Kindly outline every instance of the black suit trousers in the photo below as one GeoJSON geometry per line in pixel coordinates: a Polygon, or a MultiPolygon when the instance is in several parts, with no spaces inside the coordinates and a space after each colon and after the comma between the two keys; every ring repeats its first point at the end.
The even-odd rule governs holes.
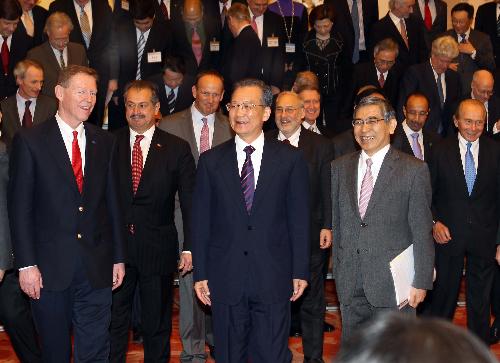
{"type": "Polygon", "coordinates": [[[491,310],[493,315],[500,325],[500,266],[496,266],[494,275],[495,274],[493,286],[491,296],[491,310]]]}
{"type": "Polygon", "coordinates": [[[139,285],[139,292],[141,308],[141,330],[144,341],[144,363],[168,362],[170,355],[170,339],[172,327],[171,321],[173,294],[173,275],[144,275],[134,266],[126,265],[126,273],[123,283],[113,294],[112,316],[111,327],[111,345],[110,362],[125,362],[128,342],[131,313],[136,286],[139,285]]]}
{"type": "Polygon", "coordinates": [[[0,284],[0,320],[3,324],[8,334],[13,348],[16,353],[19,360],[23,363],[36,363],[41,362],[41,354],[31,313],[29,299],[20,288],[17,271],[10,270],[6,272],[3,280],[0,284]]]}

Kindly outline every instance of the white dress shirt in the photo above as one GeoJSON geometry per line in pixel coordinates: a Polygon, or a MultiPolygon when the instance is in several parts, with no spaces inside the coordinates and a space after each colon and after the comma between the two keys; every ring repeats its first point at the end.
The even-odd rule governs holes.
{"type": "Polygon", "coordinates": [[[363,151],[361,151],[358,164],[358,168],[357,189],[358,203],[359,199],[361,190],[362,181],[364,177],[367,168],[366,161],[369,158],[371,158],[372,162],[371,170],[373,179],[373,187],[374,187],[383,162],[386,155],[390,148],[390,143],[370,157],[363,151]]]}
{"type": "MultiPolygon", "coordinates": [[[[376,66],[375,69],[376,67],[377,78],[377,82],[380,78],[380,75],[383,74],[384,80],[384,82],[387,81],[388,73],[388,71],[387,71],[383,73],[380,72],[376,66]]],[[[384,84],[385,86],[385,83],[384,84]]]]}
{"type": "Polygon", "coordinates": [[[25,111],[25,102],[29,100],[31,101],[30,107],[29,108],[33,119],[34,117],[34,113],[35,111],[37,98],[34,98],[26,99],[19,94],[19,89],[16,93],[17,110],[18,110],[20,124],[22,125],[22,121],[25,111]]]}
{"type": "Polygon", "coordinates": [[[310,131],[314,132],[317,134],[321,135],[321,133],[317,125],[316,119],[312,124],[307,121],[304,120],[302,124],[304,127],[310,131]]]}
{"type": "Polygon", "coordinates": [[[214,130],[215,114],[212,114],[205,116],[199,112],[195,105],[194,101],[191,107],[191,111],[193,126],[194,133],[197,146],[198,152],[200,151],[200,142],[201,132],[203,125],[202,118],[207,118],[207,122],[209,130],[209,148],[213,147],[212,146],[214,130]]]}
{"type": "MultiPolygon", "coordinates": [[[[483,103],[484,106],[486,111],[485,124],[485,130],[488,131],[489,131],[488,126],[488,116],[489,118],[488,109],[488,101],[487,101],[483,103]]],[[[498,130],[496,126],[496,121],[493,126],[492,132],[493,134],[497,134],[500,130],[498,130]]],[[[473,92],[471,92],[471,99],[476,99],[474,96],[473,92]]]]}
{"type": "MultiPolygon", "coordinates": [[[[433,24],[437,16],[436,7],[434,0],[429,0],[428,3],[431,15],[432,22],[433,24]]],[[[425,19],[425,0],[418,0],[419,7],[422,18],[423,19],[425,19]]]]}
{"type": "MultiPolygon", "coordinates": [[[[137,27],[136,29],[136,44],[137,44],[140,37],[142,33],[137,27]]],[[[142,34],[144,34],[145,44],[146,45],[151,28],[149,29],[142,34]]],[[[145,55],[144,53],[146,53],[144,49],[143,58],[145,55]]]]}
{"type": "Polygon", "coordinates": [[[56,120],[64,142],[69,158],[70,162],[72,162],[72,151],[73,135],[73,131],[77,131],[78,133],[77,139],[81,155],[82,163],[82,170],[83,176],[85,173],[85,158],[86,142],[86,138],[85,131],[83,123],[80,123],[76,129],[74,129],[65,122],[63,121],[58,112],[57,112],[55,116],[56,120]]]}
{"type": "MultiPolygon", "coordinates": [[[[416,132],[414,131],[407,125],[406,120],[402,121],[402,126],[411,147],[413,144],[413,138],[411,135],[416,132]]],[[[418,140],[418,144],[420,145],[422,156],[425,161],[425,154],[423,142],[423,133],[421,128],[417,133],[419,134],[418,140]]]]}
{"type": "MultiPolygon", "coordinates": [[[[362,0],[357,0],[358,17],[359,21],[359,50],[366,50],[366,43],[364,31],[364,23],[362,5],[362,0]]],[[[353,0],[347,0],[347,2],[349,9],[349,10],[352,15],[352,12],[353,0]]]]}
{"type": "MultiPolygon", "coordinates": [[[[442,73],[440,78],[443,91],[443,102],[446,102],[446,86],[445,73],[442,73]]],[[[436,87],[437,87],[438,75],[436,71],[434,69],[432,65],[432,63],[429,59],[436,83],[436,87]]]]}
{"type": "Polygon", "coordinates": [[[404,18],[400,18],[398,17],[390,11],[389,10],[389,15],[391,19],[396,27],[396,28],[400,33],[401,35],[401,29],[400,22],[402,19],[405,25],[405,29],[407,30],[407,27],[406,22],[404,18]]]}
{"type": "MultiPolygon", "coordinates": [[[[12,35],[10,35],[7,39],[7,45],[10,52],[11,49],[12,35]]],[[[4,38],[0,36],[0,50],[3,45],[4,39],[4,38]]]]}
{"type": "Polygon", "coordinates": [[[242,169],[244,162],[246,158],[246,154],[244,148],[249,145],[253,146],[255,149],[251,156],[252,163],[254,171],[254,177],[255,187],[256,189],[260,170],[263,152],[264,142],[265,140],[263,131],[261,134],[250,144],[248,144],[237,135],[235,137],[235,141],[237,158],[239,174],[241,176],[242,169]]]}
{"type": "Polygon", "coordinates": [[[135,142],[137,134],[138,135],[142,135],[145,137],[140,141],[141,150],[143,158],[143,164],[142,166],[144,167],[148,154],[151,144],[152,138],[154,134],[155,130],[155,125],[151,127],[146,131],[142,134],[140,134],[130,128],[129,127],[130,133],[130,155],[131,165],[132,163],[132,156],[133,146],[135,142]]]}
{"type": "Polygon", "coordinates": [[[164,3],[168,12],[168,16],[170,20],[172,16],[171,11],[171,1],[169,0],[159,0],[158,3],[161,6],[162,3],[164,3]]]}
{"type": "MultiPolygon", "coordinates": [[[[89,21],[89,25],[92,33],[93,27],[92,6],[92,5],[90,0],[89,0],[85,6],[84,4],[84,10],[86,13],[89,21]]],[[[80,6],[76,1],[74,1],[74,5],[78,21],[80,22],[81,7],[80,6]]]]}
{"type": "Polygon", "coordinates": [[[288,138],[280,131],[279,131],[278,135],[278,139],[279,141],[283,141],[286,139],[288,139],[290,143],[290,145],[295,146],[293,147],[298,147],[300,136],[301,131],[301,127],[297,127],[299,128],[288,138]]]}
{"type": "MultiPolygon", "coordinates": [[[[258,34],[257,34],[260,40],[262,46],[263,42],[263,18],[264,18],[263,14],[255,18],[255,21],[257,26],[258,32],[258,34]]],[[[249,7],[250,19],[251,23],[252,21],[254,16],[252,12],[249,7]]],[[[267,48],[267,44],[265,44],[266,46],[267,48]]]]}
{"type": "MultiPolygon", "coordinates": [[[[458,133],[459,147],[464,174],[465,177],[465,156],[467,149],[467,145],[468,141],[463,138],[460,133],[458,133]]],[[[476,141],[472,142],[471,143],[471,151],[473,158],[475,166],[476,173],[477,175],[478,165],[479,141],[479,137],[476,141]]]]}
{"type": "MultiPolygon", "coordinates": [[[[62,65],[60,61],[60,51],[57,49],[51,46],[51,48],[53,51],[59,65],[62,69],[62,65]]],[[[68,50],[67,45],[63,50],[63,57],[65,64],[65,66],[68,66],[68,50]]]]}
{"type": "Polygon", "coordinates": [[[221,14],[224,7],[225,5],[228,11],[231,6],[232,0],[228,0],[224,3],[221,1],[219,1],[219,13],[221,14]]]}

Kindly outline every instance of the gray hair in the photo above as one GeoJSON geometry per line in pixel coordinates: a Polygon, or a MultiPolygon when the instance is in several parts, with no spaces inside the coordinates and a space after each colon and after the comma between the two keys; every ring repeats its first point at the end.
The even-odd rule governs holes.
{"type": "Polygon", "coordinates": [[[247,87],[255,87],[259,88],[262,92],[261,101],[262,105],[265,105],[265,107],[271,107],[272,103],[273,96],[272,94],[271,87],[266,85],[263,81],[256,79],[251,78],[247,78],[237,82],[234,85],[233,92],[240,88],[247,87]]]}
{"type": "Polygon", "coordinates": [[[378,106],[384,118],[384,122],[388,123],[390,120],[395,119],[395,112],[391,104],[387,100],[376,97],[370,96],[362,98],[356,106],[354,110],[353,118],[354,118],[359,109],[363,107],[373,105],[378,106]]]}
{"type": "Polygon", "coordinates": [[[290,96],[295,97],[298,103],[300,108],[303,108],[303,102],[299,95],[296,93],[292,91],[283,91],[277,96],[276,103],[278,103],[279,99],[284,96],[290,96]]]}
{"type": "Polygon", "coordinates": [[[453,37],[449,36],[442,36],[435,39],[432,43],[432,47],[431,54],[435,56],[442,56],[450,58],[456,58],[459,54],[459,47],[457,41],[453,37]]]}

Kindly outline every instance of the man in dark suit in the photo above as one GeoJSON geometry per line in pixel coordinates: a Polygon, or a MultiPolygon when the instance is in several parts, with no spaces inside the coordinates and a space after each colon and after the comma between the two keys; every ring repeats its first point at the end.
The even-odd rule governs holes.
{"type": "Polygon", "coordinates": [[[157,89],[160,105],[160,118],[180,111],[185,109],[191,105],[193,101],[192,88],[194,82],[194,78],[186,73],[184,62],[181,57],[173,56],[167,56],[161,74],[157,74],[149,77],[149,80],[154,83],[157,89]]]}
{"type": "Polygon", "coordinates": [[[413,7],[415,4],[415,0],[389,0],[389,6],[390,10],[387,15],[378,21],[373,25],[369,39],[369,55],[373,54],[373,50],[376,44],[383,39],[390,38],[394,40],[399,47],[398,61],[404,69],[414,64],[420,63],[428,59],[428,51],[421,26],[418,21],[409,15],[413,12],[413,7]]]}
{"type": "Polygon", "coordinates": [[[397,125],[391,143],[393,147],[408,154],[416,157],[422,160],[426,160],[430,157],[432,148],[440,139],[439,135],[430,130],[424,129],[425,124],[429,114],[429,104],[425,95],[421,93],[416,92],[409,95],[403,108],[403,112],[405,119],[397,125]]]}
{"type": "Polygon", "coordinates": [[[201,0],[184,0],[184,10],[182,16],[182,20],[172,23],[174,44],[174,48],[177,54],[183,58],[186,64],[186,73],[193,77],[201,71],[211,69],[215,69],[220,59],[221,28],[219,19],[207,16],[204,12],[201,0]]]}
{"type": "MultiPolygon", "coordinates": [[[[160,106],[154,85],[147,81],[132,81],[124,90],[127,123],[129,127],[117,131],[117,147],[120,193],[126,225],[128,226],[126,276],[121,287],[113,293],[110,362],[125,362],[128,342],[131,310],[135,291],[138,284],[141,304],[141,329],[144,339],[144,361],[164,362],[169,360],[173,293],[173,274],[177,270],[178,248],[177,234],[174,218],[175,195],[178,193],[183,216],[186,221],[184,225],[185,247],[190,250],[189,220],[195,172],[195,165],[188,143],[155,127],[157,113],[160,106]]],[[[189,271],[192,266],[185,266],[189,271]]]]}
{"type": "Polygon", "coordinates": [[[227,22],[232,34],[234,38],[229,48],[225,52],[219,68],[218,68],[224,77],[224,88],[226,91],[226,96],[225,101],[228,101],[232,91],[233,84],[245,78],[252,78],[261,79],[263,62],[262,54],[262,50],[259,38],[251,26],[251,20],[248,9],[245,5],[238,3],[234,3],[228,11],[227,22]]]}
{"type": "Polygon", "coordinates": [[[22,13],[22,8],[17,0],[5,0],[0,3],[0,66],[0,100],[15,94],[17,88],[13,70],[16,64],[26,57],[27,51],[32,47],[32,39],[22,31],[17,29],[22,13]]]}
{"type": "Polygon", "coordinates": [[[16,94],[5,99],[0,102],[0,109],[2,113],[2,122],[0,123],[1,137],[9,150],[14,136],[22,127],[27,128],[41,123],[54,116],[57,110],[57,99],[40,94],[41,89],[44,81],[44,74],[42,66],[37,62],[29,60],[23,60],[17,64],[14,73],[16,77],[16,81],[19,87],[16,94]]]}
{"type": "Polygon", "coordinates": [[[431,49],[432,41],[447,29],[447,3],[442,0],[417,0],[415,4],[414,10],[411,16],[417,19],[423,29],[427,49],[431,49]]]}
{"type": "Polygon", "coordinates": [[[13,259],[8,215],[7,200],[8,174],[9,159],[6,146],[3,142],[0,142],[0,319],[9,337],[12,346],[18,358],[22,362],[37,363],[41,362],[41,355],[33,322],[28,298],[20,289],[17,271],[13,267],[13,259]]]}
{"type": "Polygon", "coordinates": [[[494,54],[496,63],[498,67],[500,63],[500,34],[498,31],[498,24],[500,13],[500,0],[496,0],[494,1],[488,2],[479,6],[477,10],[475,25],[475,30],[480,31],[490,36],[490,40],[494,47],[494,54]]]}
{"type": "Polygon", "coordinates": [[[107,93],[110,69],[109,53],[111,38],[110,26],[112,23],[112,13],[107,1],[93,0],[54,0],[49,7],[49,14],[57,11],[66,13],[70,17],[74,27],[70,34],[70,41],[82,44],[85,48],[89,62],[89,66],[97,71],[99,75],[98,86],[98,96],[96,105],[89,121],[100,126],[104,115],[105,101],[107,93]]]}
{"type": "Polygon", "coordinates": [[[431,231],[432,222],[431,205],[431,188],[428,168],[426,164],[390,146],[390,137],[397,125],[394,111],[388,102],[374,97],[368,97],[361,100],[354,112],[354,135],[362,150],[334,160],[332,164],[332,173],[333,265],[342,318],[342,340],[347,341],[359,327],[379,314],[391,310],[399,310],[389,265],[390,261],[412,245],[414,260],[414,275],[408,298],[408,305],[398,311],[415,315],[415,308],[423,301],[427,290],[431,290],[434,260],[431,231]]]}
{"type": "Polygon", "coordinates": [[[346,117],[350,118],[352,114],[354,98],[361,87],[368,85],[372,85],[382,90],[392,105],[397,104],[400,87],[400,82],[403,72],[402,67],[396,61],[398,54],[398,44],[390,38],[386,38],[375,45],[374,49],[373,60],[356,65],[352,73],[352,77],[344,101],[342,109],[342,117],[346,117]]]}
{"type": "Polygon", "coordinates": [[[162,65],[167,55],[171,53],[172,39],[171,33],[165,22],[155,18],[153,0],[140,0],[131,2],[129,9],[130,17],[119,18],[114,25],[110,57],[111,78],[110,83],[115,84],[111,88],[115,90],[112,101],[109,105],[108,129],[113,130],[124,126],[125,120],[124,114],[125,110],[122,95],[124,86],[133,79],[145,79],[162,71],[162,65]]]}
{"type": "Polygon", "coordinates": [[[487,69],[491,71],[495,70],[495,63],[492,44],[487,34],[481,32],[471,28],[474,14],[474,7],[467,3],[463,2],[455,5],[451,11],[451,16],[453,28],[447,31],[444,35],[449,35],[456,39],[459,44],[459,49],[460,53],[451,65],[453,69],[459,73],[462,86],[462,94],[468,96],[471,90],[470,87],[473,73],[479,69],[487,69]]]}
{"type": "Polygon", "coordinates": [[[10,166],[9,195],[9,213],[13,250],[21,288],[31,299],[32,312],[41,343],[43,362],[68,362],[71,358],[71,331],[74,330],[74,361],[107,362],[109,353],[109,326],[111,314],[112,288],[120,287],[125,272],[123,238],[123,226],[119,204],[114,156],[115,150],[115,138],[91,124],[82,124],[89,117],[96,100],[97,87],[95,70],[84,67],[72,65],[62,70],[56,90],[59,106],[56,116],[36,127],[18,132],[13,139],[10,166]]]}
{"type": "Polygon", "coordinates": [[[464,257],[466,257],[465,275],[467,282],[466,287],[467,327],[486,343],[489,341],[490,295],[496,265],[495,254],[500,265],[500,240],[499,217],[500,195],[500,150],[496,142],[487,137],[481,135],[484,129],[486,112],[481,101],[468,99],[461,102],[454,117],[454,122],[459,131],[458,136],[450,137],[434,148],[430,164],[433,193],[433,210],[435,223],[433,227],[436,253],[436,279],[429,306],[426,313],[451,320],[455,311],[464,265],[464,257]]]}
{"type": "Polygon", "coordinates": [[[33,46],[39,45],[44,41],[43,37],[45,24],[48,15],[48,11],[42,7],[38,5],[36,5],[37,1],[35,0],[19,0],[21,6],[23,11],[19,25],[20,31],[24,30],[25,33],[33,39],[33,46]]]}
{"type": "MultiPolygon", "coordinates": [[[[199,73],[196,83],[193,87],[193,94],[195,98],[193,105],[189,108],[164,118],[158,126],[163,130],[182,138],[189,143],[195,162],[198,163],[200,154],[230,139],[233,135],[227,118],[219,111],[219,105],[222,99],[224,90],[222,77],[218,73],[211,71],[199,73]],[[204,130],[205,120],[207,125],[204,130]]],[[[179,324],[179,331],[183,349],[180,356],[182,362],[204,362],[207,357],[205,353],[205,343],[209,346],[213,357],[214,343],[211,313],[209,309],[202,306],[196,297],[193,287],[193,272],[185,271],[179,276],[179,297],[180,301],[179,324]]],[[[181,256],[181,268],[185,259],[187,264],[191,264],[191,256],[183,245],[184,236],[179,232],[179,237],[181,256]]],[[[179,230],[184,222],[177,202],[175,214],[175,223],[179,230]]]]}
{"type": "Polygon", "coordinates": [[[301,152],[275,140],[265,140],[262,130],[263,123],[267,121],[271,112],[272,91],[261,81],[249,79],[237,83],[228,106],[231,127],[237,135],[232,139],[201,155],[198,165],[197,180],[193,197],[193,225],[197,226],[192,231],[195,290],[198,297],[204,304],[211,305],[213,314],[215,343],[217,350],[217,363],[250,361],[269,362],[289,362],[292,358],[287,346],[290,320],[290,301],[298,300],[306,287],[309,274],[309,189],[307,165],[301,152]]]}
{"type": "Polygon", "coordinates": [[[313,132],[326,137],[327,138],[331,138],[331,132],[324,125],[320,123],[318,119],[320,114],[321,104],[321,96],[318,86],[313,86],[305,85],[300,87],[296,87],[296,91],[303,103],[304,111],[305,111],[303,127],[313,132]]]}
{"type": "Polygon", "coordinates": [[[425,95],[429,102],[430,111],[428,117],[425,127],[444,136],[446,136],[452,129],[451,118],[461,97],[461,90],[460,81],[458,73],[448,68],[452,61],[459,54],[457,42],[451,36],[442,36],[433,41],[430,59],[422,63],[409,67],[403,77],[399,94],[398,111],[398,120],[403,120],[403,107],[409,95],[414,92],[419,92],[425,95]]]}
{"type": "Polygon", "coordinates": [[[286,91],[279,94],[276,101],[275,120],[278,129],[267,132],[266,137],[284,142],[302,150],[308,163],[309,175],[309,195],[311,208],[310,223],[310,278],[308,287],[305,291],[303,298],[292,305],[292,311],[295,310],[293,305],[297,305],[300,315],[304,362],[322,362],[323,344],[323,323],[325,314],[324,283],[324,268],[332,238],[331,225],[331,182],[330,163],[333,158],[333,151],[331,143],[325,138],[306,129],[303,125],[302,120],[305,115],[304,106],[300,97],[295,93],[286,91]]]}
{"type": "Polygon", "coordinates": [[[352,63],[356,64],[359,62],[367,62],[371,57],[368,53],[368,38],[371,28],[379,19],[378,2],[374,0],[328,0],[324,3],[331,6],[335,9],[336,30],[340,32],[344,41],[344,46],[348,54],[352,56],[352,63]]]}
{"type": "Polygon", "coordinates": [[[470,98],[475,99],[483,103],[486,111],[486,121],[484,129],[484,132],[489,135],[494,135],[494,139],[498,139],[500,130],[500,98],[494,91],[494,79],[492,73],[486,70],[479,70],[474,73],[471,84],[471,89],[470,98]]]}
{"type": "Polygon", "coordinates": [[[80,43],[69,42],[69,37],[73,27],[71,20],[65,13],[55,12],[48,17],[45,29],[48,39],[46,42],[30,50],[27,55],[27,58],[37,61],[43,66],[44,74],[44,81],[41,93],[54,98],[56,96],[54,90],[57,83],[59,72],[60,70],[70,64],[74,64],[82,66],[88,66],[88,61],[84,47],[80,43]]]}

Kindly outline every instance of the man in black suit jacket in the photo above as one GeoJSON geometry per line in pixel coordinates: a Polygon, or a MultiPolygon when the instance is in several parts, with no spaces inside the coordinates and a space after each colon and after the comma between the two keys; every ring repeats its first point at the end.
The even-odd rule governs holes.
{"type": "Polygon", "coordinates": [[[45,23],[48,16],[48,11],[42,7],[38,5],[36,5],[37,1],[31,0],[19,0],[21,6],[23,10],[23,14],[21,17],[21,21],[18,26],[22,32],[23,29],[25,33],[33,39],[33,46],[37,46],[43,43],[44,29],[45,23]]]}
{"type": "Polygon", "coordinates": [[[445,137],[452,129],[452,116],[461,97],[461,89],[459,75],[454,71],[448,68],[452,61],[458,54],[458,44],[451,36],[442,36],[433,41],[430,60],[412,66],[407,69],[402,79],[397,112],[399,121],[403,119],[403,107],[409,95],[414,92],[419,92],[425,95],[429,102],[430,110],[427,122],[425,127],[438,133],[445,137]]]}
{"type": "Polygon", "coordinates": [[[416,92],[409,95],[403,108],[403,113],[405,118],[402,122],[398,124],[392,137],[392,146],[408,154],[416,157],[422,160],[426,160],[430,157],[432,148],[440,139],[439,135],[430,130],[423,129],[429,114],[429,104],[427,98],[424,94],[416,92]]]}
{"type": "Polygon", "coordinates": [[[122,217],[119,205],[115,164],[115,138],[91,124],[84,124],[95,104],[97,89],[95,70],[84,67],[72,65],[62,70],[56,92],[60,107],[55,117],[36,127],[18,132],[13,139],[10,166],[9,195],[9,216],[15,260],[15,268],[19,269],[20,288],[31,298],[32,312],[41,343],[43,362],[69,362],[71,357],[71,332],[73,327],[75,361],[107,362],[109,353],[109,326],[111,315],[112,288],[120,287],[125,272],[122,217]]]}
{"type": "Polygon", "coordinates": [[[301,99],[304,105],[304,109],[305,113],[303,127],[317,134],[325,136],[327,138],[331,138],[332,134],[330,130],[320,122],[319,118],[321,107],[321,95],[318,87],[316,86],[305,85],[300,87],[296,87],[296,91],[301,99]]]}
{"type": "Polygon", "coordinates": [[[310,239],[311,243],[310,256],[310,275],[309,286],[305,291],[303,299],[292,305],[292,311],[296,310],[293,305],[297,305],[300,316],[304,357],[304,362],[321,362],[323,353],[323,336],[322,332],[326,305],[324,295],[324,269],[332,239],[331,224],[331,182],[330,163],[333,158],[333,151],[331,143],[325,138],[306,129],[301,123],[305,115],[303,102],[299,96],[292,92],[281,92],[276,99],[275,120],[278,129],[267,132],[266,137],[284,142],[296,147],[303,152],[308,163],[309,175],[309,193],[310,203],[312,207],[310,211],[310,239]]]}
{"type": "Polygon", "coordinates": [[[462,86],[462,94],[468,96],[471,90],[470,87],[473,73],[479,69],[487,69],[491,71],[495,70],[495,63],[492,44],[487,34],[481,32],[471,28],[474,14],[474,7],[468,3],[462,2],[457,4],[452,8],[451,13],[453,27],[442,35],[449,35],[456,39],[459,44],[460,55],[452,62],[452,68],[459,73],[462,86]]]}
{"type": "Polygon", "coordinates": [[[157,88],[160,105],[160,113],[159,118],[184,110],[192,104],[193,100],[192,87],[195,81],[194,77],[186,74],[186,70],[184,65],[184,61],[180,58],[175,56],[167,56],[163,66],[162,73],[154,75],[148,78],[157,88]]]}
{"type": "Polygon", "coordinates": [[[424,61],[428,58],[428,51],[421,26],[418,21],[409,15],[413,12],[414,0],[389,0],[389,6],[390,10],[387,15],[374,24],[371,30],[371,35],[369,38],[369,55],[373,54],[373,50],[376,44],[383,39],[390,38],[397,42],[399,47],[398,62],[405,68],[424,61]]]}
{"type": "Polygon", "coordinates": [[[257,80],[244,80],[236,84],[229,106],[229,117],[231,126],[237,135],[232,139],[202,154],[198,163],[197,180],[193,197],[192,238],[195,288],[198,298],[204,303],[212,306],[217,363],[256,361],[289,362],[292,357],[288,347],[288,338],[290,319],[290,301],[298,300],[306,287],[309,274],[309,189],[307,164],[300,152],[276,140],[264,139],[261,126],[269,119],[272,96],[270,87],[257,80]]]}
{"type": "Polygon", "coordinates": [[[490,294],[496,265],[495,260],[500,264],[500,231],[499,227],[500,189],[500,150],[497,143],[482,134],[485,122],[485,110],[483,104],[476,100],[467,99],[461,102],[454,118],[455,125],[458,129],[458,135],[448,138],[434,148],[430,162],[433,193],[433,211],[435,223],[433,229],[436,253],[436,279],[429,306],[426,310],[428,314],[452,320],[455,309],[464,265],[464,258],[466,255],[466,272],[467,325],[470,330],[479,336],[486,344],[489,340],[490,294]]]}
{"type": "Polygon", "coordinates": [[[16,94],[0,101],[0,110],[2,113],[2,121],[0,124],[1,138],[9,150],[14,135],[23,127],[27,128],[41,123],[54,116],[57,110],[57,99],[39,94],[44,80],[44,74],[42,66],[35,61],[27,60],[23,60],[16,65],[14,72],[16,75],[16,81],[19,87],[16,94]],[[26,109],[27,101],[28,103],[28,114],[26,109]]]}
{"type": "Polygon", "coordinates": [[[16,64],[20,61],[25,58],[28,51],[32,46],[32,39],[19,29],[18,26],[22,12],[22,8],[17,0],[5,0],[0,3],[0,94],[0,100],[12,95],[17,91],[16,83],[13,71],[16,64]]]}
{"type": "Polygon", "coordinates": [[[498,68],[500,61],[500,34],[498,33],[497,26],[498,18],[500,10],[500,0],[496,0],[483,4],[478,7],[476,16],[475,25],[475,30],[480,31],[489,35],[491,42],[494,46],[494,50],[495,60],[498,68]]]}
{"type": "Polygon", "coordinates": [[[360,62],[366,62],[372,56],[368,54],[368,39],[372,25],[379,20],[378,3],[376,0],[363,0],[359,1],[345,0],[328,0],[324,3],[331,6],[335,9],[335,24],[337,31],[339,31],[344,41],[344,46],[347,53],[351,55],[353,64],[360,62]],[[357,4],[357,16],[358,22],[353,25],[353,4],[357,4]]]}
{"type": "Polygon", "coordinates": [[[181,20],[172,23],[174,46],[176,53],[182,57],[186,64],[186,73],[193,77],[201,71],[211,69],[215,69],[220,59],[221,30],[219,19],[207,16],[203,9],[201,0],[184,0],[184,9],[181,20]],[[196,28],[196,33],[193,32],[196,28]]]}
{"type": "Polygon", "coordinates": [[[421,30],[423,28],[426,45],[427,49],[431,49],[432,41],[447,29],[447,3],[442,0],[417,0],[414,7],[413,12],[411,16],[418,20],[421,25],[421,30]]]}
{"type": "Polygon", "coordinates": [[[166,56],[171,53],[172,41],[171,33],[165,22],[155,18],[153,0],[131,1],[129,11],[130,17],[117,18],[113,30],[113,36],[110,54],[111,81],[114,91],[113,100],[110,104],[108,130],[121,128],[125,124],[124,105],[122,95],[125,85],[129,82],[136,79],[144,79],[161,72],[163,62],[166,56]],[[142,54],[138,53],[138,42],[145,42],[142,48],[142,54]]]}
{"type": "Polygon", "coordinates": [[[500,98],[494,91],[494,79],[492,73],[486,70],[479,70],[474,73],[471,84],[471,89],[470,98],[478,100],[483,103],[487,113],[487,118],[484,131],[488,135],[493,136],[497,140],[500,136],[500,98]]]}
{"type": "MultiPolygon", "coordinates": [[[[160,106],[154,85],[147,81],[134,81],[125,88],[124,93],[127,121],[129,126],[117,132],[117,148],[120,189],[120,198],[123,202],[123,210],[125,217],[125,223],[128,227],[126,277],[122,286],[114,292],[111,327],[111,362],[125,362],[128,343],[131,310],[136,286],[139,285],[141,308],[141,327],[144,339],[145,361],[164,362],[170,359],[171,312],[173,297],[173,274],[177,271],[178,249],[177,231],[174,222],[174,212],[175,196],[178,191],[184,222],[185,249],[190,250],[190,217],[191,198],[194,181],[195,165],[188,143],[155,127],[157,113],[160,106]]],[[[190,270],[192,266],[187,266],[185,270],[190,270]]]]}
{"type": "Polygon", "coordinates": [[[398,54],[398,45],[392,39],[388,38],[379,42],[374,49],[373,60],[355,65],[352,75],[351,81],[343,103],[341,116],[350,118],[352,114],[354,99],[359,89],[367,85],[372,85],[382,90],[392,105],[397,105],[399,91],[400,89],[400,81],[403,71],[401,65],[396,62],[398,54]]]}

